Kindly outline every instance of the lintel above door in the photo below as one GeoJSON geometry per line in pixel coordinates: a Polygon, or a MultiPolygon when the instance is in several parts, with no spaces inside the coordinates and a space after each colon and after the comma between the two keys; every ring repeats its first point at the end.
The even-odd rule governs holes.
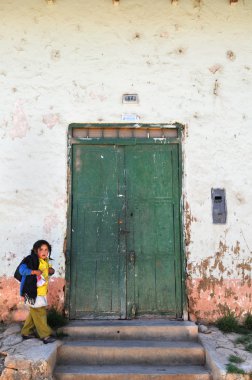
{"type": "Polygon", "coordinates": [[[97,139],[113,143],[114,140],[123,140],[122,141],[129,140],[132,144],[136,140],[142,140],[149,141],[162,142],[170,140],[172,142],[179,141],[181,130],[181,125],[175,124],[127,124],[70,124],[69,136],[72,144],[87,141],[90,143],[97,142],[97,139]]]}

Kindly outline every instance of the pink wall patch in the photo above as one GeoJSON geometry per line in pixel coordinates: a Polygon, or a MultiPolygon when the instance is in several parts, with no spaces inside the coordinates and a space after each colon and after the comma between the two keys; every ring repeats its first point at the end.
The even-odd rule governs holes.
{"type": "Polygon", "coordinates": [[[54,227],[55,226],[59,224],[59,220],[57,216],[58,215],[51,214],[53,215],[48,215],[44,220],[44,226],[43,228],[44,232],[48,234],[51,233],[51,232],[54,227]]]}
{"type": "MultiPolygon", "coordinates": [[[[24,305],[23,297],[19,296],[20,283],[16,279],[12,278],[7,278],[5,275],[0,278],[0,321],[8,322],[13,321],[23,321],[26,317],[28,313],[28,307],[24,305]]],[[[59,310],[62,310],[64,305],[64,292],[65,280],[62,278],[53,277],[50,279],[49,288],[48,301],[49,307],[53,306],[59,310]]]]}
{"type": "Polygon", "coordinates": [[[10,135],[13,139],[18,138],[24,138],[26,135],[29,129],[28,121],[23,109],[23,105],[21,101],[20,100],[16,102],[13,115],[13,127],[10,132],[10,135]]]}
{"type": "Polygon", "coordinates": [[[43,116],[43,123],[47,125],[46,126],[50,129],[52,129],[55,125],[59,123],[59,114],[48,114],[43,116]]]}

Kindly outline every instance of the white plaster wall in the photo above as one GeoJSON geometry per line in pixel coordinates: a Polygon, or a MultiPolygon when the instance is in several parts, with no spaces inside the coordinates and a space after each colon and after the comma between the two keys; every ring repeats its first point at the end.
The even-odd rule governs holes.
{"type": "MultiPolygon", "coordinates": [[[[194,264],[216,252],[221,240],[230,248],[224,259],[226,265],[231,266],[231,248],[238,241],[241,246],[239,260],[246,262],[251,258],[252,244],[251,224],[252,204],[252,113],[251,109],[252,89],[252,1],[240,0],[238,4],[230,6],[228,0],[179,0],[178,5],[172,5],[170,0],[121,0],[119,6],[113,6],[111,0],[56,0],[51,6],[44,0],[6,0],[0,2],[0,170],[1,177],[0,196],[1,255],[4,259],[0,268],[0,274],[12,275],[12,270],[22,256],[28,253],[34,241],[43,237],[53,243],[53,254],[58,275],[64,275],[63,243],[66,230],[67,128],[71,122],[120,122],[123,111],[137,113],[142,123],[179,121],[187,126],[183,144],[184,156],[184,193],[194,219],[190,226],[191,242],[187,250],[189,261],[194,264]],[[224,226],[212,225],[210,187],[224,187],[227,193],[228,221],[224,226]],[[136,106],[121,105],[121,95],[127,92],[139,93],[140,104],[136,106]]],[[[230,277],[238,278],[238,271],[232,271],[230,277]]]]}

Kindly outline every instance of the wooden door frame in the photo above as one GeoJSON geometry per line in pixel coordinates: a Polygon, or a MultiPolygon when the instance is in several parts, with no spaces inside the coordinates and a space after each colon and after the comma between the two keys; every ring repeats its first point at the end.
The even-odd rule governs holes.
{"type": "Polygon", "coordinates": [[[186,321],[188,312],[185,282],[186,264],[184,238],[184,228],[183,223],[184,207],[182,193],[183,170],[182,151],[182,140],[185,126],[179,123],[145,124],[119,123],[110,123],[106,124],[100,123],[71,123],[68,128],[68,141],[67,164],[67,200],[68,204],[67,209],[67,227],[66,238],[64,246],[65,260],[65,277],[66,281],[65,290],[65,301],[64,306],[65,314],[69,317],[71,308],[70,301],[71,272],[70,268],[71,264],[71,253],[72,205],[73,193],[72,189],[73,155],[73,145],[109,145],[162,144],[175,144],[179,146],[179,162],[178,173],[179,181],[180,203],[180,247],[181,269],[181,297],[181,309],[182,313],[181,317],[186,321]],[[73,137],[73,132],[76,128],[80,129],[93,128],[149,128],[155,128],[159,129],[170,128],[177,130],[177,137],[165,138],[136,138],[106,138],[102,137],[94,138],[79,138],[73,137]]]}

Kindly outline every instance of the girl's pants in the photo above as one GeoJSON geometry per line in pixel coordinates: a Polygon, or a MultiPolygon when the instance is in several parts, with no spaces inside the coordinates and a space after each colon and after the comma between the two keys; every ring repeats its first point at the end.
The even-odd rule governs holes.
{"type": "Polygon", "coordinates": [[[36,329],[39,336],[42,339],[51,335],[52,331],[50,327],[48,326],[47,321],[46,307],[34,308],[30,307],[30,311],[28,316],[25,321],[24,325],[21,331],[21,334],[26,336],[27,335],[32,334],[34,333],[34,329],[36,329]]]}

